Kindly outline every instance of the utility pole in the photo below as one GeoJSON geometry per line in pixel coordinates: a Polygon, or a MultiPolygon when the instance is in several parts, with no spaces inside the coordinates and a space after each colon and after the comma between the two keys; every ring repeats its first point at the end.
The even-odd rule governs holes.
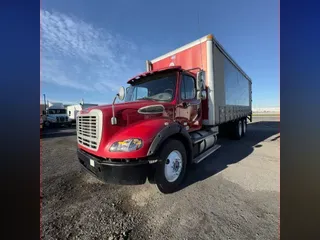
{"type": "Polygon", "coordinates": [[[47,95],[43,94],[44,102],[44,110],[46,110],[46,96],[47,95]]]}

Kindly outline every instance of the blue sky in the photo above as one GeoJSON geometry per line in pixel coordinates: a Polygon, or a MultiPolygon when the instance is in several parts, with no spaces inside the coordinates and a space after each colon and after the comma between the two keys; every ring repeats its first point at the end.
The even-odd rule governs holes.
{"type": "Polygon", "coordinates": [[[109,103],[121,85],[125,85],[127,79],[145,70],[145,60],[154,58],[165,53],[208,34],[212,33],[250,77],[253,81],[253,107],[272,107],[279,106],[280,75],[279,50],[279,3],[275,0],[247,0],[243,1],[233,0],[213,1],[208,0],[192,1],[188,0],[182,1],[146,1],[138,0],[132,1],[124,0],[110,1],[96,0],[92,1],[78,0],[56,1],[43,1],[40,12],[41,22],[41,94],[45,93],[48,100],[69,103],[77,103],[83,98],[85,102],[96,103],[109,103]],[[200,24],[198,24],[198,11],[200,15],[200,24]]]}

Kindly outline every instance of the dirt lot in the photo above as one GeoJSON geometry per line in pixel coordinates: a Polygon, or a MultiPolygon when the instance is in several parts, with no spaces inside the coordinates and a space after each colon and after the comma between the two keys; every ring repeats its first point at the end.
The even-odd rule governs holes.
{"type": "Polygon", "coordinates": [[[280,146],[279,117],[256,117],[254,123],[249,124],[247,135],[240,142],[223,139],[219,140],[222,147],[215,153],[199,164],[196,169],[192,170],[189,174],[182,189],[174,194],[168,195],[161,194],[154,185],[149,184],[134,186],[124,186],[103,184],[89,175],[81,171],[76,156],[76,138],[74,129],[54,130],[44,133],[41,141],[42,163],[42,184],[43,188],[42,199],[42,239],[275,239],[279,239],[280,171],[280,146]]]}

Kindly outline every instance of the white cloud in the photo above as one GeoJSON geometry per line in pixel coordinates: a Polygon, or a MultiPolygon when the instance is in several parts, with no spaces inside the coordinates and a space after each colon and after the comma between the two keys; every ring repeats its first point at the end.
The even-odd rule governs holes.
{"type": "Polygon", "coordinates": [[[41,39],[40,43],[41,53],[41,81],[66,87],[69,87],[83,91],[97,91],[104,93],[117,90],[119,86],[124,84],[127,78],[137,74],[142,69],[131,69],[135,60],[134,56],[138,50],[134,44],[125,40],[118,35],[112,34],[74,17],[57,12],[51,12],[44,10],[40,10],[41,25],[41,39]]]}

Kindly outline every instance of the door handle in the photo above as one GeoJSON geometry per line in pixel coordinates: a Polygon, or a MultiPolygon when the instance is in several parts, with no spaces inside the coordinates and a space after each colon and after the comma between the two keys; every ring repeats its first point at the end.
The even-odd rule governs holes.
{"type": "Polygon", "coordinates": [[[183,102],[182,104],[183,108],[189,108],[187,107],[191,106],[191,104],[187,102],[183,102]]]}

